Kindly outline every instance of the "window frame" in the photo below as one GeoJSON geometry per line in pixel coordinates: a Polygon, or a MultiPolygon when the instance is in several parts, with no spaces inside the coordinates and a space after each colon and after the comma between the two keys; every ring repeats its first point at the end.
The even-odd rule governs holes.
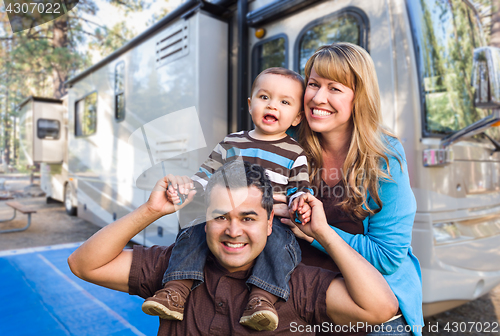
{"type": "Polygon", "coordinates": [[[119,62],[118,61],[115,65],[114,72],[114,101],[113,99],[114,107],[114,113],[115,121],[118,122],[125,120],[126,114],[125,88],[125,77],[126,79],[125,72],[125,61],[123,60],[119,62]],[[117,81],[117,71],[118,67],[123,64],[123,68],[122,79],[123,86],[122,91],[118,92],[116,87],[117,81]],[[119,118],[118,115],[118,110],[117,97],[119,96],[122,95],[123,97],[123,116],[119,118]]]}
{"type": "Polygon", "coordinates": [[[37,121],[37,138],[41,140],[59,140],[61,135],[61,125],[60,121],[56,119],[40,118],[37,121]],[[57,137],[53,138],[40,137],[40,128],[39,124],[41,120],[54,121],[56,121],[58,125],[58,130],[57,137]]]}
{"type": "Polygon", "coordinates": [[[294,48],[294,59],[293,70],[300,74],[300,46],[305,33],[314,27],[335,19],[343,15],[351,15],[358,20],[360,31],[360,46],[370,53],[369,47],[370,43],[369,36],[370,38],[370,28],[368,16],[366,14],[361,8],[353,6],[350,6],[316,19],[306,24],[296,37],[294,48]]]}
{"type": "MultiPolygon", "coordinates": [[[[75,138],[86,137],[92,136],[92,135],[96,134],[98,125],[98,100],[99,102],[98,95],[98,91],[94,90],[81,97],[81,98],[75,101],[74,106],[74,119],[75,117],[74,130],[75,138]],[[77,104],[81,101],[87,99],[85,98],[95,93],[96,95],[96,111],[95,130],[93,133],[89,134],[77,134],[77,125],[78,121],[77,108],[77,104]]],[[[85,104],[84,107],[85,109],[85,104]]]]}
{"type": "Polygon", "coordinates": [[[251,77],[251,81],[252,83],[259,73],[257,68],[258,62],[258,48],[264,44],[277,39],[284,38],[285,42],[284,41],[285,55],[285,65],[284,67],[288,69],[289,64],[288,37],[285,33],[280,33],[260,41],[253,46],[252,50],[251,77]]]}
{"type": "MultiPolygon", "coordinates": [[[[414,18],[411,13],[408,1],[405,1],[405,8],[407,13],[412,39],[412,43],[416,65],[420,108],[421,134],[421,138],[437,138],[442,139],[456,132],[446,133],[447,134],[428,131],[426,103],[424,83],[424,72],[420,60],[422,56],[421,51],[421,44],[418,38],[417,31],[418,23],[414,22],[414,18]]],[[[467,1],[463,2],[473,14],[469,12],[469,16],[472,14],[476,16],[476,20],[480,21],[473,9],[467,1]]],[[[484,36],[480,36],[481,40],[479,44],[483,44],[484,36]]],[[[469,138],[471,141],[473,138],[469,138]]]]}

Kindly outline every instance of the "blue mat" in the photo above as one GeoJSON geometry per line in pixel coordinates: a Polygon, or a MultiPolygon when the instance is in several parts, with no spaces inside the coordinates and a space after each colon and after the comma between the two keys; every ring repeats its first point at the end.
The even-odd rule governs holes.
{"type": "Polygon", "coordinates": [[[157,335],[159,323],[158,318],[146,315],[141,310],[142,298],[100,287],[81,280],[72,274],[67,264],[67,258],[80,244],[67,244],[39,248],[0,252],[0,335],[7,336],[35,335],[39,336],[48,335],[52,336],[65,335],[91,336],[108,335],[157,335]]]}

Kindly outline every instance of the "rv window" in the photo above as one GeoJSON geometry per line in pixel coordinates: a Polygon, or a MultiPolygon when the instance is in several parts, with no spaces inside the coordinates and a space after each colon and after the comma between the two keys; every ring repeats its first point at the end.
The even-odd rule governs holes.
{"type": "Polygon", "coordinates": [[[269,39],[263,41],[255,45],[253,52],[253,58],[254,62],[253,71],[253,79],[262,71],[268,68],[275,67],[282,67],[286,68],[288,64],[286,54],[287,49],[286,36],[276,36],[269,39]]]}
{"type": "Polygon", "coordinates": [[[298,56],[299,54],[299,70],[300,74],[304,75],[304,69],[307,61],[319,47],[336,42],[348,42],[356,44],[366,48],[366,46],[361,44],[361,36],[364,25],[360,17],[353,13],[345,13],[336,15],[321,19],[305,29],[301,35],[299,45],[298,56]]]}
{"type": "MultiPolygon", "coordinates": [[[[463,128],[489,115],[490,111],[483,109],[476,109],[473,105],[473,89],[471,85],[471,74],[474,48],[484,45],[479,30],[480,24],[475,14],[464,1],[419,0],[421,1],[407,1],[416,45],[417,58],[420,74],[422,91],[425,104],[423,122],[424,135],[430,136],[440,134],[448,134],[463,128]]],[[[497,128],[493,128],[488,131],[491,136],[500,139],[500,133],[497,128]]]]}
{"type": "Polygon", "coordinates": [[[125,63],[122,61],[115,65],[115,118],[120,121],[125,119],[125,97],[124,93],[125,89],[124,90],[125,70],[125,63]]]}
{"type": "Polygon", "coordinates": [[[93,92],[82,99],[76,102],[75,107],[75,136],[86,136],[94,134],[96,132],[97,110],[97,92],[93,92]]]}
{"type": "Polygon", "coordinates": [[[37,124],[37,135],[39,139],[46,139],[55,140],[59,139],[60,133],[60,123],[58,120],[44,119],[38,119],[37,124]]]}

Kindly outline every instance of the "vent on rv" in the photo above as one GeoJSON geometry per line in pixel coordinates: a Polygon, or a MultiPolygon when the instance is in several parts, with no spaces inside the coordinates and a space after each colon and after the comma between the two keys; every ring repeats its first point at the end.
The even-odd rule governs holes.
{"type": "Polygon", "coordinates": [[[160,34],[156,43],[156,66],[157,68],[176,60],[187,55],[189,51],[188,43],[189,29],[188,20],[174,25],[168,28],[160,34]]]}

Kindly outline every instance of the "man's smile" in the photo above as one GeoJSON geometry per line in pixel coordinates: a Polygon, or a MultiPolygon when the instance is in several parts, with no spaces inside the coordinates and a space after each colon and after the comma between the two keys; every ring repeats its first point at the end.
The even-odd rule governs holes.
{"type": "Polygon", "coordinates": [[[247,243],[228,242],[222,242],[222,243],[226,249],[226,250],[233,251],[239,251],[243,249],[247,244],[247,243]]]}

